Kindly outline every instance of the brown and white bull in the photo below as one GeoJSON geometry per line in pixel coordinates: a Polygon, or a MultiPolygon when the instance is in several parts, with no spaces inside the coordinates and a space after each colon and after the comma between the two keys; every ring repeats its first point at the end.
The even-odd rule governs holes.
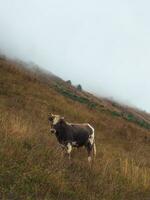
{"type": "Polygon", "coordinates": [[[54,133],[58,141],[61,145],[63,148],[64,146],[66,150],[70,160],[71,152],[73,147],[80,147],[85,146],[86,150],[87,148],[88,156],[88,160],[90,163],[92,154],[93,151],[93,156],[96,156],[96,149],[95,140],[94,129],[91,125],[87,123],[81,124],[69,123],[64,120],[64,117],[62,117],[59,115],[50,114],[49,118],[48,119],[50,123],[51,127],[51,133],[54,133]]]}

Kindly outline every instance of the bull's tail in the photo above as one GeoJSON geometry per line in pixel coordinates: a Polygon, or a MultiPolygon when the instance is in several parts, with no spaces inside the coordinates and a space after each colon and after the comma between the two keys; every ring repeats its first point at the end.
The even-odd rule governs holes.
{"type": "Polygon", "coordinates": [[[96,145],[94,140],[93,149],[93,156],[96,157],[96,145]]]}

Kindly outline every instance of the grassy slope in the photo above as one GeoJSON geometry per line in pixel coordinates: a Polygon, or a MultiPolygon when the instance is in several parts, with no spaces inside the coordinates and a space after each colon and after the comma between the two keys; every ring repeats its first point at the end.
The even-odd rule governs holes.
{"type": "MultiPolygon", "coordinates": [[[[0,60],[0,155],[0,198],[5,199],[60,199],[64,200],[89,199],[89,200],[102,199],[110,200],[112,199],[127,200],[134,199],[138,200],[145,199],[150,199],[150,160],[149,156],[150,150],[150,135],[149,130],[142,128],[138,124],[129,122],[121,117],[117,117],[109,112],[105,109],[101,110],[75,100],[66,96],[55,87],[62,81],[53,79],[46,83],[43,78],[39,79],[35,74],[30,75],[22,70],[15,69],[16,64],[10,61],[0,60]],[[47,117],[49,112],[59,113],[66,117],[67,121],[82,122],[87,122],[92,123],[96,130],[97,158],[91,170],[87,164],[87,157],[84,149],[74,150],[72,162],[68,164],[68,160],[63,156],[54,136],[50,135],[47,117]]],[[[86,94],[75,91],[77,95],[85,96],[86,94]]],[[[62,82],[64,88],[66,84],[62,82]]],[[[94,98],[91,94],[90,99],[94,98]]],[[[101,101],[104,105],[106,102],[101,101]]]]}

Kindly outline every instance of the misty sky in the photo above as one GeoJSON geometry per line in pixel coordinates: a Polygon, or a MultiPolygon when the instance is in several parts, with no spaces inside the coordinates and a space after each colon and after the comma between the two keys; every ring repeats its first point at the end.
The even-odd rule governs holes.
{"type": "Polygon", "coordinates": [[[150,1],[146,0],[93,0],[0,0],[0,52],[11,57],[34,62],[40,66],[47,69],[66,80],[69,79],[75,84],[81,83],[84,88],[97,94],[115,99],[130,105],[133,105],[150,112],[150,10],[150,1]]]}

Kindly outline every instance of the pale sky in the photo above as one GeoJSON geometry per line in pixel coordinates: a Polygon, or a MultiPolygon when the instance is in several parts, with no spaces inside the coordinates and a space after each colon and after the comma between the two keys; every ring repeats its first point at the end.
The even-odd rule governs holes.
{"type": "Polygon", "coordinates": [[[146,111],[150,112],[150,1],[146,0],[80,0],[0,0],[0,53],[29,62],[31,61],[61,77],[66,80],[70,79],[75,84],[80,83],[84,89],[105,97],[111,97],[126,104],[133,105],[146,111]]]}

